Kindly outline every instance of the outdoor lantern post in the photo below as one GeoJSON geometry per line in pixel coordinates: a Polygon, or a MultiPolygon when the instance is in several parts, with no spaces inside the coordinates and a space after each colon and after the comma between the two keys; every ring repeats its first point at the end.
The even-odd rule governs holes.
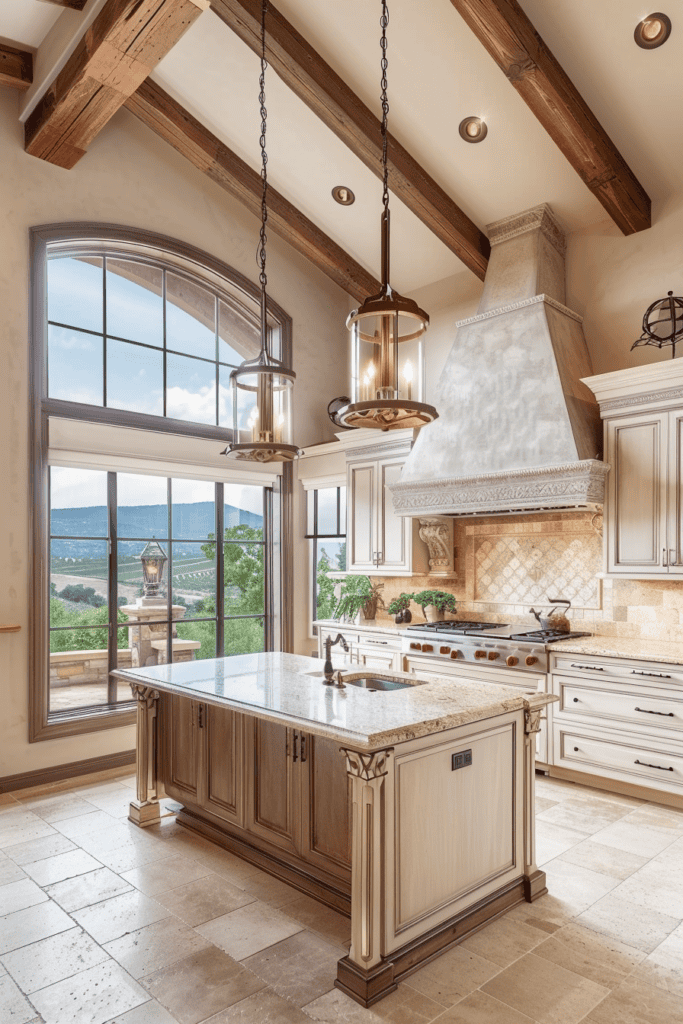
{"type": "Polygon", "coordinates": [[[164,568],[168,559],[160,544],[153,538],[146,546],[140,556],[142,565],[144,597],[149,598],[158,596],[162,582],[164,568]]]}

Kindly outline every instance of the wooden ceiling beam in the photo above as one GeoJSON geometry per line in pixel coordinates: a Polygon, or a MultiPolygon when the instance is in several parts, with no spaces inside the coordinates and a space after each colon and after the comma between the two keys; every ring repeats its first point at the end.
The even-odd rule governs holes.
{"type": "Polygon", "coordinates": [[[61,72],[56,76],[25,123],[25,148],[28,153],[65,168],[72,168],[84,154],[93,139],[208,5],[208,0],[108,0],[94,21],[87,30],[61,72]]]}
{"type": "MultiPolygon", "coordinates": [[[[381,153],[380,121],[341,78],[294,28],[274,6],[270,3],[267,24],[267,54],[269,63],[284,82],[377,176],[381,177],[381,153]]],[[[484,277],[490,251],[488,239],[447,194],[394,137],[389,135],[389,187],[419,219],[480,278],[484,277]]],[[[211,0],[212,9],[251,49],[260,54],[261,0],[211,0]]]]}
{"type": "MultiPolygon", "coordinates": [[[[152,130],[208,177],[260,218],[262,186],[261,175],[234,153],[157,84],[147,79],[126,102],[125,106],[152,130]]],[[[268,187],[268,226],[354,298],[360,300],[379,291],[380,283],[356,261],[274,188],[268,187]]]]}
{"type": "Polygon", "coordinates": [[[26,91],[33,82],[33,53],[28,50],[12,47],[0,42],[0,84],[21,91],[26,91]]]}
{"type": "Polygon", "coordinates": [[[625,235],[651,227],[651,203],[648,195],[604,129],[519,5],[516,0],[451,0],[452,4],[490,54],[576,171],[625,235]]]}

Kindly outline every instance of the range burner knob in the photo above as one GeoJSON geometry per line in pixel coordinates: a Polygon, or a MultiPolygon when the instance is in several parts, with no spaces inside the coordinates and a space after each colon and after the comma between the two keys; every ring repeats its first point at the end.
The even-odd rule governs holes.
{"type": "Polygon", "coordinates": [[[515,656],[508,656],[506,659],[506,664],[511,667],[517,666],[519,659],[515,656]]]}
{"type": "Polygon", "coordinates": [[[475,659],[486,659],[487,656],[487,652],[482,650],[476,650],[475,653],[475,659]]]}
{"type": "Polygon", "coordinates": [[[460,656],[461,652],[458,650],[452,650],[450,655],[451,659],[456,659],[460,656]]]}
{"type": "Polygon", "coordinates": [[[536,656],[534,656],[530,655],[525,658],[525,662],[527,666],[532,666],[537,663],[538,659],[536,656]]]}
{"type": "Polygon", "coordinates": [[[413,650],[421,650],[421,643],[411,642],[410,645],[410,649],[413,650]]]}
{"type": "Polygon", "coordinates": [[[488,653],[488,660],[494,661],[498,659],[500,656],[499,652],[496,652],[492,651],[488,653]]]}
{"type": "Polygon", "coordinates": [[[451,648],[447,646],[441,646],[439,649],[439,653],[443,655],[447,655],[451,652],[451,648]]]}
{"type": "Polygon", "coordinates": [[[433,650],[433,645],[429,644],[423,644],[421,648],[422,652],[432,652],[433,650]]]}

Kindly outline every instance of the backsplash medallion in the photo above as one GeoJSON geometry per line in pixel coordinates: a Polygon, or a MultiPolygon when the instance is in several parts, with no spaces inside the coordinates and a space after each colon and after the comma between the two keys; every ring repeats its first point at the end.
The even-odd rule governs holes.
{"type": "MultiPolygon", "coordinates": [[[[386,605],[401,592],[411,593],[426,589],[440,589],[454,594],[458,602],[458,617],[479,620],[534,624],[529,608],[542,606],[548,597],[567,597],[573,602],[568,616],[575,629],[611,636],[683,641],[683,583],[663,581],[600,580],[602,565],[602,542],[599,517],[590,512],[558,512],[538,515],[454,519],[454,535],[456,580],[439,580],[434,577],[379,577],[384,584],[383,597],[386,605]]],[[[411,605],[414,622],[424,621],[419,606],[411,605]]],[[[389,621],[386,611],[378,611],[378,621],[389,621]]]]}

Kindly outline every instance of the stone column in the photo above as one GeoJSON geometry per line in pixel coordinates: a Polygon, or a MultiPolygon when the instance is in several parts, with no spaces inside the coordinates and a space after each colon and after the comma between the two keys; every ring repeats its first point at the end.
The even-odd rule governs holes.
{"type": "Polygon", "coordinates": [[[351,946],[349,955],[339,961],[336,986],[367,1006],[397,988],[393,975],[393,964],[383,961],[382,952],[384,925],[384,903],[382,890],[385,852],[384,817],[384,793],[387,764],[394,748],[367,753],[342,748],[352,789],[352,879],[351,902],[351,946]]]}
{"type": "Polygon", "coordinates": [[[132,692],[137,701],[137,752],[136,763],[137,785],[137,799],[130,802],[129,820],[141,828],[160,821],[160,812],[157,769],[158,743],[157,719],[159,698],[159,691],[138,683],[131,683],[132,692]]]}
{"type": "Polygon", "coordinates": [[[526,708],[525,713],[524,761],[524,893],[526,901],[532,902],[548,892],[546,885],[546,874],[536,866],[535,839],[535,767],[536,735],[540,730],[541,717],[543,708],[526,708]]]}
{"type": "MultiPolygon", "coordinates": [[[[128,617],[129,641],[132,652],[132,668],[156,665],[158,663],[157,652],[152,646],[152,642],[167,638],[168,627],[164,621],[158,622],[153,620],[164,620],[167,615],[167,604],[143,599],[135,605],[121,607],[121,611],[128,617]]],[[[177,629],[176,622],[183,617],[186,609],[182,606],[172,605],[172,636],[177,638],[177,629]]]]}

